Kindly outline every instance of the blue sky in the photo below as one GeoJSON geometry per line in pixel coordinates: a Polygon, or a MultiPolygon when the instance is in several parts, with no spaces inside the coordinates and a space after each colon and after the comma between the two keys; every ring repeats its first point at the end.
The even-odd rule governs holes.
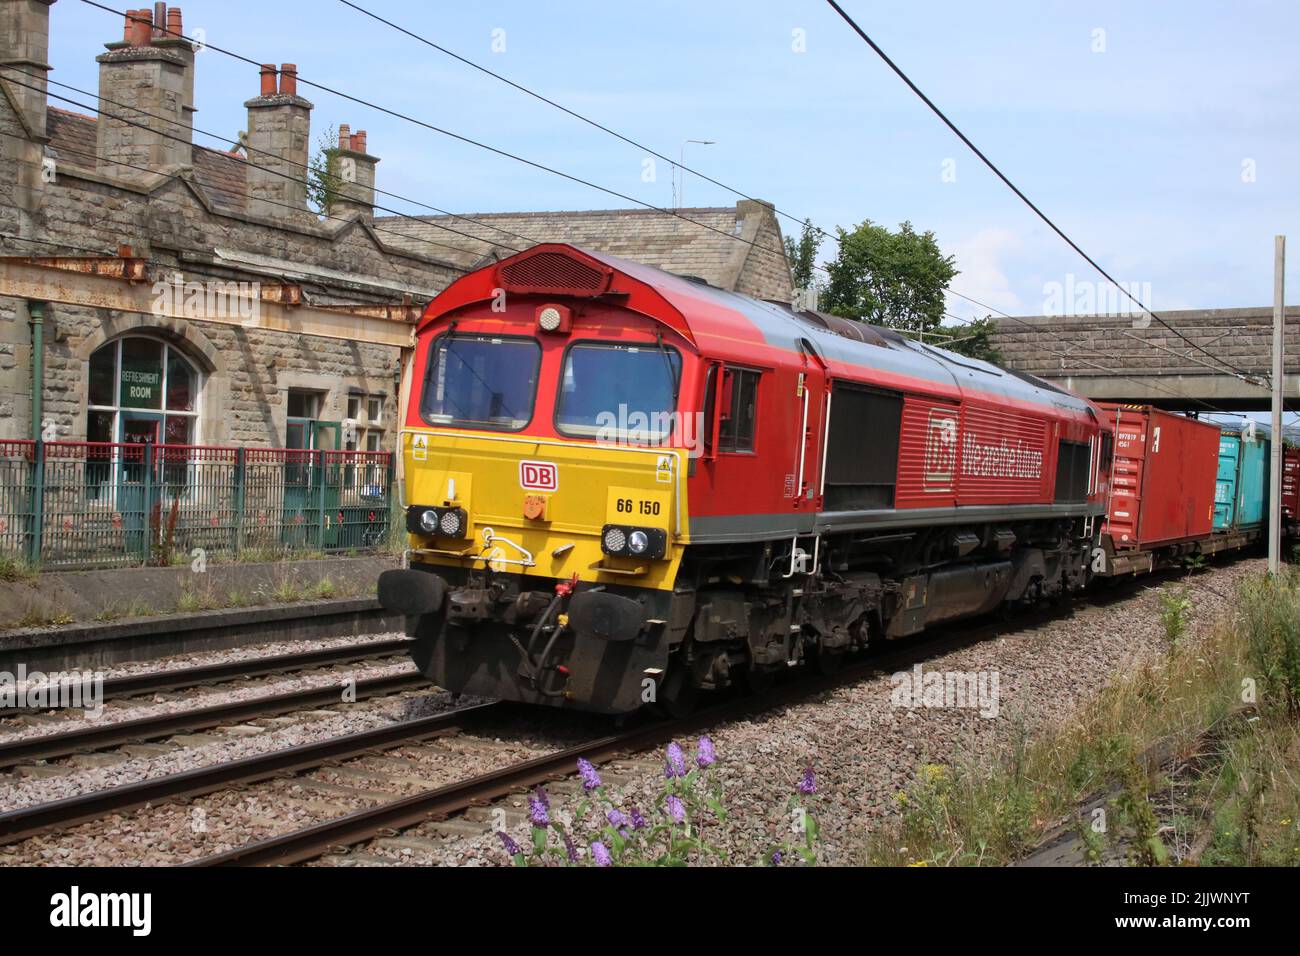
{"type": "MultiPolygon", "coordinates": [[[[919,2],[843,1],[849,12],[1014,181],[1121,281],[1143,284],[1155,309],[1262,306],[1271,302],[1273,235],[1291,232],[1291,262],[1300,261],[1300,85],[1300,5],[1284,2],[919,2]]],[[[1049,283],[1090,282],[1099,278],[977,161],[821,0],[629,3],[492,0],[455,4],[360,0],[361,5],[673,157],[685,139],[716,139],[716,146],[688,146],[687,164],[826,229],[871,220],[933,230],[961,271],[952,287],[1014,315],[1042,312],[1049,283]]],[[[184,0],[186,31],[203,28],[209,41],[259,61],[295,62],[304,76],[659,205],[672,203],[671,171],[660,162],[655,182],[642,181],[644,154],[330,0],[184,0]]],[[[609,208],[628,203],[303,86],[318,131],[338,122],[368,130],[370,151],[380,156],[379,187],[458,212],[609,208]]],[[[121,36],[121,19],[74,0],[52,7],[51,78],[94,91],[101,44],[121,36]]],[[[198,57],[197,126],[232,137],[246,125],[242,102],[258,92],[256,70],[210,49],[198,57]]],[[[687,205],[726,205],[739,197],[688,176],[687,205]]],[[[954,297],[950,309],[963,318],[980,311],[954,297]]],[[[1300,271],[1287,269],[1292,302],[1300,271]]]]}

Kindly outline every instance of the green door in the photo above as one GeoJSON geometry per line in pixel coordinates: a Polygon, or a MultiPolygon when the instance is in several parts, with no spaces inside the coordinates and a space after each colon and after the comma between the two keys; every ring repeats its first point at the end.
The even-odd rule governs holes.
{"type": "Polygon", "coordinates": [[[323,457],[319,452],[338,450],[341,433],[341,423],[289,417],[287,421],[286,448],[290,450],[284,465],[284,493],[282,523],[282,540],[286,548],[305,550],[312,547],[323,549],[326,545],[325,507],[327,503],[325,491],[323,457]]]}

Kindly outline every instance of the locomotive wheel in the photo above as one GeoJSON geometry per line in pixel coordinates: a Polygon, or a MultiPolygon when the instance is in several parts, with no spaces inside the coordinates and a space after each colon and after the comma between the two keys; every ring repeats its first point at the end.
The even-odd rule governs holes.
{"type": "Polygon", "coordinates": [[[690,714],[694,709],[698,700],[699,688],[691,681],[689,669],[681,665],[671,670],[662,687],[658,700],[659,707],[671,718],[680,719],[690,714]]]}

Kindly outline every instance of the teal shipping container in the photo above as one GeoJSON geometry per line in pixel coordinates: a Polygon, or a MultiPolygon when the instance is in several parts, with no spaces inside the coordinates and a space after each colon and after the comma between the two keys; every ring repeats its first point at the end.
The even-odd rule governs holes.
{"type": "Polygon", "coordinates": [[[1224,430],[1220,436],[1219,465],[1216,483],[1214,526],[1215,531],[1233,529],[1243,530],[1258,527],[1263,524],[1268,496],[1268,469],[1270,450],[1270,441],[1256,430],[1247,428],[1243,431],[1224,430]]]}

